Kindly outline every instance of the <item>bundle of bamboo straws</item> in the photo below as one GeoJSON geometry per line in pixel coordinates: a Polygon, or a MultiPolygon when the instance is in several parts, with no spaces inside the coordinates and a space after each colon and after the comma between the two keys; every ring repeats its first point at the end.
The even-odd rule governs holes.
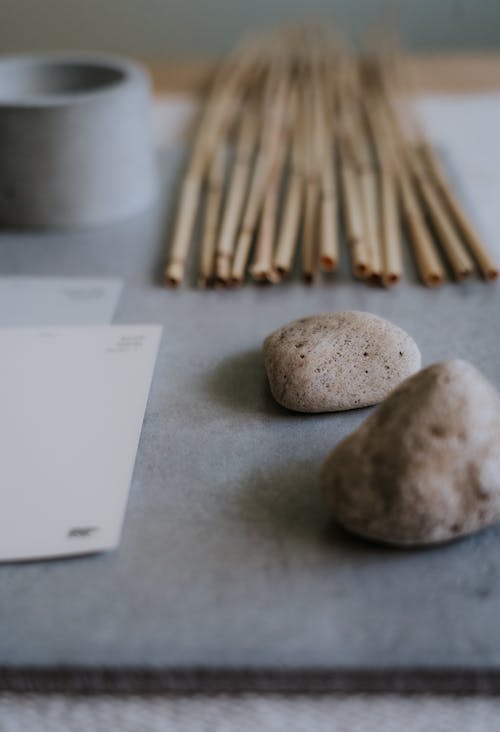
{"type": "Polygon", "coordinates": [[[402,236],[403,225],[423,284],[437,287],[450,277],[459,281],[471,276],[477,268],[487,282],[497,278],[499,269],[476,234],[447,181],[437,155],[422,130],[411,107],[407,83],[402,79],[400,58],[389,50],[349,55],[332,31],[303,26],[265,33],[247,39],[221,64],[205,104],[182,187],[168,264],[165,273],[167,283],[175,287],[182,282],[198,216],[203,224],[199,257],[199,284],[237,285],[243,283],[248,272],[255,281],[279,282],[291,271],[299,246],[304,279],[312,283],[319,271],[332,272],[338,267],[341,240],[347,243],[354,277],[393,286],[403,277],[402,236]]]}

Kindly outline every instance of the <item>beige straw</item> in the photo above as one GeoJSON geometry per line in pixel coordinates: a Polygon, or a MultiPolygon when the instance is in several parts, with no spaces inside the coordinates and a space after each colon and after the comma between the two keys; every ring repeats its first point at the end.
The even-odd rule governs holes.
{"type": "Polygon", "coordinates": [[[200,264],[200,273],[199,284],[202,288],[211,283],[214,275],[214,261],[215,247],[219,223],[223,194],[225,159],[225,148],[220,144],[215,153],[210,167],[208,184],[200,264]]]}
{"type": "Polygon", "coordinates": [[[421,142],[419,148],[422,158],[427,165],[431,175],[457,226],[464,240],[477,263],[486,281],[492,281],[497,279],[499,275],[499,270],[498,266],[480,240],[470,223],[463,209],[448,184],[444,172],[435,152],[429,143],[421,142]]]}
{"type": "Polygon", "coordinates": [[[403,213],[420,275],[424,284],[430,287],[438,286],[442,284],[446,278],[445,273],[436,250],[433,239],[426,225],[424,217],[418,198],[407,173],[405,169],[401,167],[398,175],[401,194],[403,213]]]}
{"type": "Polygon", "coordinates": [[[421,196],[424,203],[430,220],[435,228],[447,259],[456,279],[463,280],[472,274],[474,267],[473,262],[461,241],[443,201],[439,196],[435,187],[430,180],[428,172],[419,156],[414,150],[409,150],[408,154],[412,171],[421,196]]]}
{"type": "Polygon", "coordinates": [[[218,282],[226,285],[230,279],[233,249],[241,217],[252,168],[252,160],[257,137],[258,125],[257,117],[253,110],[248,111],[244,110],[238,136],[234,164],[231,172],[221,226],[220,235],[217,247],[216,274],[218,282]]]}

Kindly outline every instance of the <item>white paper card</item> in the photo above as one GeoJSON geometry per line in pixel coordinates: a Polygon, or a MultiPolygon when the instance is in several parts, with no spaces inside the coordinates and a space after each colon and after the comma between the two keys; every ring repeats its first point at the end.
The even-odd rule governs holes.
{"type": "Polygon", "coordinates": [[[44,329],[0,329],[0,404],[0,442],[2,453],[0,464],[0,560],[26,559],[85,553],[112,549],[118,545],[137,448],[161,333],[160,326],[116,326],[44,329]]]}
{"type": "Polygon", "coordinates": [[[0,277],[0,327],[86,325],[95,325],[111,323],[122,288],[122,282],[116,279],[31,277],[12,276],[14,277],[0,277]]]}

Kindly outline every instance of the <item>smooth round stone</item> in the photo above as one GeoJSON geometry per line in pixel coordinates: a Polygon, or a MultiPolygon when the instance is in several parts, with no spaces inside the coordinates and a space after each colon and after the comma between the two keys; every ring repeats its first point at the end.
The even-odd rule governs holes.
{"type": "Polygon", "coordinates": [[[422,545],[445,541],[471,533],[500,521],[500,396],[494,387],[469,363],[459,360],[429,366],[406,381],[352,434],[341,442],[329,456],[322,468],[322,484],[328,504],[335,519],[348,530],[368,538],[396,545],[422,545]]]}
{"type": "Polygon", "coordinates": [[[400,382],[420,368],[421,358],[417,345],[407,333],[390,322],[370,313],[351,311],[343,311],[302,318],[285,325],[267,337],[264,343],[264,360],[271,391],[277,402],[289,409],[302,412],[331,412],[369,406],[382,401],[400,382]]]}

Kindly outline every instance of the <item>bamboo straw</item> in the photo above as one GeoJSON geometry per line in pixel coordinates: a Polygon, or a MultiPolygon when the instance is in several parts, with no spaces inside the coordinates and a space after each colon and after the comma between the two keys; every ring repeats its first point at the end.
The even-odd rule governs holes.
{"type": "Polygon", "coordinates": [[[434,242],[428,229],[415,191],[405,169],[401,167],[398,175],[401,194],[402,208],[408,232],[421,278],[424,284],[430,287],[440,286],[446,278],[445,273],[436,250],[434,242]]]}
{"type": "Polygon", "coordinates": [[[320,204],[320,265],[322,270],[326,272],[332,272],[337,269],[339,256],[338,237],[338,231],[337,227],[338,217],[338,211],[336,187],[328,188],[324,184],[322,196],[320,204]]]}
{"type": "Polygon", "coordinates": [[[295,113],[294,123],[291,132],[291,169],[289,174],[283,207],[283,214],[281,220],[273,263],[273,267],[277,277],[281,278],[287,274],[291,269],[299,234],[304,196],[304,172],[303,149],[304,145],[303,102],[300,92],[300,86],[293,87],[292,96],[292,114],[295,113]]]}
{"type": "Polygon", "coordinates": [[[399,125],[399,119],[403,115],[403,120],[412,139],[424,139],[423,134],[417,119],[413,113],[407,100],[407,90],[403,86],[397,65],[393,64],[390,73],[378,74],[385,86],[382,93],[384,97],[392,130],[398,141],[400,152],[404,162],[414,179],[428,216],[438,236],[441,245],[454,276],[459,281],[470,276],[473,271],[473,262],[462,242],[457,232],[428,170],[414,144],[410,144],[405,138],[399,125]],[[397,91],[405,90],[406,94],[403,98],[407,102],[399,106],[398,113],[394,107],[394,100],[397,91]]]}
{"type": "Polygon", "coordinates": [[[225,159],[225,148],[221,144],[217,149],[212,161],[209,174],[201,254],[200,263],[200,274],[199,283],[200,287],[204,287],[212,281],[214,273],[214,256],[223,194],[225,159]]]}
{"type": "Polygon", "coordinates": [[[281,278],[290,271],[298,238],[301,218],[301,209],[303,198],[303,180],[301,175],[295,171],[292,171],[289,178],[284,207],[273,265],[277,275],[281,278]]]}
{"type": "MultiPolygon", "coordinates": [[[[253,237],[257,227],[267,185],[275,173],[281,150],[284,123],[289,89],[286,77],[270,79],[268,89],[263,101],[264,118],[261,134],[261,144],[254,169],[249,193],[246,203],[241,226],[236,244],[231,276],[231,283],[240,284],[243,280],[253,237]]],[[[271,264],[268,270],[271,276],[271,264]]]]}
{"type": "Polygon", "coordinates": [[[432,184],[420,157],[414,150],[410,150],[408,154],[412,171],[418,188],[432,224],[435,228],[447,259],[456,279],[460,281],[470,276],[473,271],[473,262],[462,243],[453,225],[449,215],[442,201],[438,196],[436,188],[432,184]]]}
{"type": "Polygon", "coordinates": [[[276,141],[277,146],[275,150],[266,181],[267,189],[264,197],[261,223],[253,261],[251,271],[253,278],[259,281],[275,282],[279,279],[273,266],[273,253],[277,223],[277,213],[281,179],[285,161],[286,133],[283,129],[283,138],[276,141]]]}
{"type": "Polygon", "coordinates": [[[214,280],[226,284],[243,282],[255,238],[255,246],[249,269],[253,279],[275,281],[289,272],[300,240],[304,279],[311,282],[319,270],[334,271],[339,257],[339,213],[344,227],[354,275],[363,279],[373,276],[388,286],[399,281],[404,273],[399,213],[404,219],[421,278],[430,287],[446,280],[445,260],[458,281],[472,274],[475,262],[487,281],[499,277],[499,268],[480,241],[448,183],[437,156],[420,128],[409,102],[409,84],[402,76],[396,54],[375,52],[363,58],[349,56],[325,28],[301,25],[248,38],[221,66],[206,101],[182,185],[165,278],[169,284],[178,285],[183,279],[197,217],[201,212],[203,225],[199,251],[199,283],[202,287],[214,280]],[[225,150],[234,133],[236,138],[234,157],[227,172],[225,150]],[[289,152],[290,157],[281,216],[278,216],[281,185],[289,152]]]}
{"type": "MultiPolygon", "coordinates": [[[[371,277],[377,280],[382,280],[382,248],[380,240],[379,207],[379,192],[378,173],[371,144],[368,128],[362,115],[362,106],[353,99],[350,106],[349,126],[352,131],[353,145],[355,152],[358,172],[361,201],[363,210],[364,232],[371,273],[371,277]]],[[[360,91],[356,89],[356,97],[360,91]]]]}
{"type": "Polygon", "coordinates": [[[372,95],[363,105],[363,109],[373,143],[378,170],[380,196],[379,197],[379,210],[380,238],[382,265],[382,283],[388,287],[399,282],[403,275],[401,236],[399,221],[398,196],[395,171],[397,156],[392,139],[384,128],[380,107],[380,100],[372,95]]]}
{"type": "Polygon", "coordinates": [[[167,284],[175,287],[181,283],[184,277],[185,264],[190,245],[199,204],[201,191],[206,170],[218,137],[229,125],[235,108],[231,86],[241,81],[241,77],[256,61],[251,57],[231,66],[224,67],[214,82],[214,86],[199,127],[192,155],[181,190],[178,216],[175,225],[168,263],[164,273],[167,284]]]}
{"type": "Polygon", "coordinates": [[[350,249],[353,271],[355,276],[365,279],[371,275],[371,270],[364,235],[363,211],[361,202],[357,176],[348,140],[343,135],[339,141],[339,159],[343,214],[347,241],[350,249]]]}
{"type": "Polygon", "coordinates": [[[399,224],[397,189],[396,179],[393,171],[388,165],[380,169],[380,221],[383,256],[383,270],[382,281],[387,287],[400,282],[403,273],[401,243],[399,224]]]}
{"type": "Polygon", "coordinates": [[[321,174],[320,230],[320,266],[323,271],[332,272],[337,268],[339,257],[338,222],[338,194],[336,176],[336,152],[334,132],[329,123],[333,116],[333,110],[329,102],[330,98],[326,86],[327,82],[332,84],[331,73],[324,80],[325,86],[323,90],[324,100],[321,118],[321,142],[324,154],[320,156],[321,174]]]}
{"type": "Polygon", "coordinates": [[[301,216],[301,207],[303,199],[303,178],[297,165],[295,156],[295,162],[292,161],[292,169],[290,173],[285,197],[284,206],[273,264],[274,269],[279,277],[282,277],[290,271],[298,238],[301,216]]]}
{"type": "Polygon", "coordinates": [[[248,196],[246,201],[240,229],[236,242],[235,251],[231,272],[231,280],[232,284],[239,284],[243,282],[246,266],[251,245],[261,208],[264,195],[265,184],[268,168],[267,160],[259,153],[253,172],[248,196]]]}
{"type": "Polygon", "coordinates": [[[314,281],[317,269],[316,264],[317,259],[316,254],[316,247],[318,220],[318,210],[320,199],[320,191],[318,182],[315,180],[310,180],[306,183],[305,198],[305,206],[303,224],[303,256],[302,260],[304,280],[310,284],[314,281]]]}
{"type": "Polygon", "coordinates": [[[352,123],[352,64],[344,52],[339,65],[339,76],[336,94],[336,104],[338,120],[338,132],[339,172],[341,187],[341,197],[342,215],[346,239],[349,247],[353,273],[357,278],[368,279],[372,274],[370,253],[367,246],[363,206],[360,187],[359,174],[359,162],[353,138],[352,123]]]}
{"type": "Polygon", "coordinates": [[[379,186],[378,177],[376,171],[371,168],[363,168],[360,173],[360,184],[363,208],[365,237],[366,237],[367,247],[370,253],[371,271],[371,276],[378,281],[382,279],[383,269],[380,236],[379,207],[379,186]]]}
{"type": "Polygon", "coordinates": [[[216,271],[217,281],[222,284],[227,284],[231,274],[231,262],[235,240],[242,213],[246,193],[251,175],[252,160],[257,137],[258,125],[256,113],[252,110],[243,114],[238,136],[235,158],[228,187],[228,193],[224,208],[220,237],[217,246],[216,271]]]}
{"type": "Polygon", "coordinates": [[[220,137],[226,133],[240,101],[245,84],[248,78],[254,79],[262,69],[262,37],[257,37],[243,42],[222,66],[216,77],[199,126],[192,155],[181,189],[178,215],[176,220],[169,258],[165,271],[166,283],[175,286],[179,285],[184,277],[186,259],[189,249],[200,200],[200,196],[206,171],[220,137]]]}
{"type": "Polygon", "coordinates": [[[305,281],[311,283],[316,277],[318,261],[317,242],[320,196],[319,171],[320,173],[318,146],[321,142],[321,115],[319,93],[315,69],[313,69],[310,77],[303,80],[304,126],[304,134],[302,138],[305,185],[304,214],[302,230],[302,269],[305,281]]]}
{"type": "Polygon", "coordinates": [[[498,266],[480,240],[470,223],[460,204],[448,184],[440,163],[435,152],[429,143],[421,141],[419,145],[419,151],[432,177],[437,188],[449,210],[459,231],[478,265],[484,278],[488,281],[496,280],[500,274],[498,266]]]}
{"type": "Polygon", "coordinates": [[[185,264],[197,211],[202,183],[202,178],[195,169],[184,180],[181,193],[179,214],[176,223],[169,261],[165,271],[166,283],[172,286],[178,286],[184,278],[185,264]]]}
{"type": "Polygon", "coordinates": [[[273,245],[275,236],[278,199],[278,186],[274,184],[265,196],[262,211],[262,215],[254,260],[250,271],[253,278],[258,281],[264,281],[275,282],[279,279],[276,275],[272,265],[273,251],[273,245]]]}

